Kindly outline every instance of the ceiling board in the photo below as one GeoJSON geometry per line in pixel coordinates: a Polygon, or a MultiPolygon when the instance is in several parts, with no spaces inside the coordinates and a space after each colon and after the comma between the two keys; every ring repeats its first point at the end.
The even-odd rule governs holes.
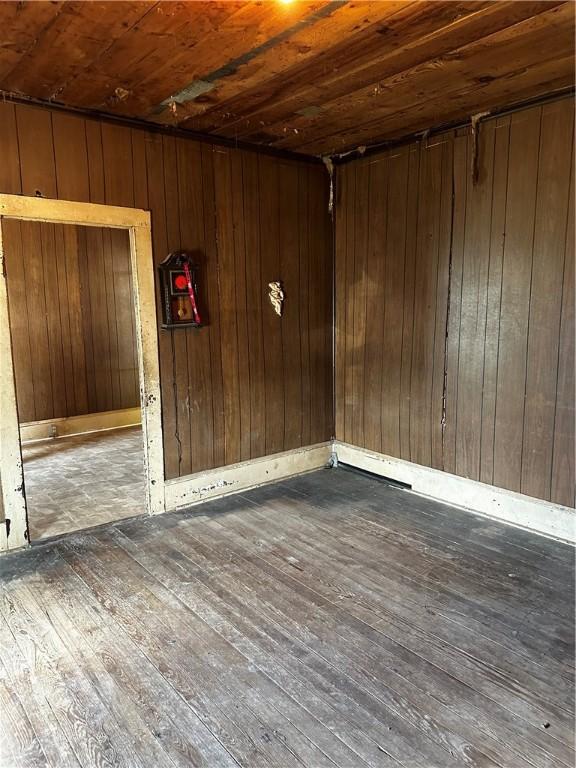
{"type": "Polygon", "coordinates": [[[500,108],[574,85],[574,2],[522,0],[492,2],[464,0],[304,1],[287,4],[269,0],[262,2],[152,2],[148,0],[105,2],[0,2],[0,90],[71,107],[140,119],[237,140],[312,154],[344,152],[361,145],[390,140],[450,122],[462,121],[480,111],[500,108]]]}
{"type": "MultiPolygon", "coordinates": [[[[491,106],[493,95],[505,95],[504,103],[514,100],[516,88],[526,81],[526,76],[552,65],[547,71],[558,76],[558,63],[574,51],[573,31],[567,23],[572,15],[571,7],[561,5],[529,18],[467,45],[448,50],[445,54],[379,80],[376,86],[369,86],[325,105],[322,117],[295,122],[295,127],[300,129],[297,139],[282,140],[285,133],[281,124],[267,126],[267,131],[278,137],[280,145],[301,144],[304,134],[308,140],[331,139],[334,134],[329,125],[338,125],[338,137],[332,141],[331,151],[337,151],[339,142],[346,146],[346,136],[364,143],[372,130],[377,137],[380,124],[392,116],[408,126],[410,110],[420,110],[424,120],[419,127],[426,128],[437,122],[442,112],[453,112],[453,99],[464,95],[473,112],[478,112],[486,98],[491,106]],[[358,115],[363,108],[370,116],[366,126],[359,126],[358,115]],[[533,50],[538,52],[533,61],[526,62],[525,50],[533,50]],[[552,34],[554,38],[554,46],[548,45],[552,34]]],[[[241,132],[238,137],[249,140],[250,132],[241,132]]]]}
{"type": "Polygon", "coordinates": [[[390,2],[345,4],[340,6],[330,3],[331,13],[302,28],[249,63],[241,66],[236,78],[223,78],[204,105],[197,105],[195,109],[183,110],[176,117],[181,121],[189,114],[197,118],[190,123],[198,130],[211,130],[234,121],[237,114],[248,115],[261,103],[272,100],[276,102],[304,84],[309,86],[317,76],[337,71],[342,65],[340,48],[345,48],[349,57],[365,47],[367,38],[374,35],[375,28],[378,41],[382,39],[381,33],[386,27],[386,21],[414,4],[403,0],[390,2]]]}
{"type": "Polygon", "coordinates": [[[13,90],[25,93],[35,92],[39,98],[54,99],[62,98],[69,83],[74,81],[84,69],[93,66],[96,60],[121,37],[152,10],[149,3],[143,0],[132,2],[73,2],[61,4],[58,15],[39,34],[34,44],[18,62],[14,70],[7,76],[13,90]]]}
{"type": "Polygon", "coordinates": [[[0,2],[0,27],[2,34],[0,49],[0,82],[6,80],[12,81],[11,75],[26,53],[34,48],[40,36],[46,34],[61,12],[63,3],[51,3],[23,4],[12,2],[0,2]]]}
{"type": "Polygon", "coordinates": [[[464,14],[476,12],[465,8],[471,3],[454,2],[434,3],[408,3],[396,4],[393,13],[383,15],[389,4],[381,3],[379,7],[380,17],[360,32],[319,54],[303,65],[295,66],[275,78],[269,78],[264,85],[238,95],[234,101],[229,100],[226,105],[229,117],[220,110],[210,110],[202,118],[192,121],[198,130],[218,130],[229,135],[249,134],[251,126],[262,123],[268,125],[276,120],[296,117],[303,104],[319,104],[324,111],[327,101],[351,93],[368,82],[372,84],[381,74],[384,63],[388,58],[404,51],[412,42],[433,31],[450,25],[464,14]]]}

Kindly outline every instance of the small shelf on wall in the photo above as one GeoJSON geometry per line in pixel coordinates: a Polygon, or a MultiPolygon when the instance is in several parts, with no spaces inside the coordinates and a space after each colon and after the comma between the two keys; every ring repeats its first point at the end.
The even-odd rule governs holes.
{"type": "Polygon", "coordinates": [[[164,261],[158,266],[162,303],[162,321],[161,328],[167,330],[194,327],[199,328],[204,325],[201,318],[198,299],[198,280],[199,266],[193,262],[192,256],[188,251],[180,250],[170,253],[164,261]]]}

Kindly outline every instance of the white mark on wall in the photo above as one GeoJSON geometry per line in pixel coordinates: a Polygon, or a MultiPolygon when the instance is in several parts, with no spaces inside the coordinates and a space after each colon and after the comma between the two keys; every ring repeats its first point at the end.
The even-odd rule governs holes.
{"type": "Polygon", "coordinates": [[[268,284],[269,288],[269,298],[274,310],[278,316],[282,316],[283,308],[283,304],[285,296],[281,281],[273,281],[268,284]]]}
{"type": "Polygon", "coordinates": [[[202,487],[190,490],[190,493],[197,495],[202,495],[208,492],[228,486],[234,485],[236,481],[228,481],[221,479],[216,482],[202,487]]]}

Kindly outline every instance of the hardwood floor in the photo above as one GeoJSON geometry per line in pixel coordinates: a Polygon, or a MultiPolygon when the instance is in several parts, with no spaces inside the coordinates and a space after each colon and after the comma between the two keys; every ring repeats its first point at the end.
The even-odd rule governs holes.
{"type": "Polygon", "coordinates": [[[145,510],[145,482],[142,431],[140,426],[136,426],[22,444],[22,451],[31,542],[143,514],[145,510]]]}
{"type": "Polygon", "coordinates": [[[456,510],[348,470],[325,470],[203,505],[191,511],[125,521],[49,543],[0,560],[0,710],[2,714],[1,766],[139,766],[280,767],[367,766],[515,768],[568,768],[574,764],[574,552],[571,547],[456,510]]]}

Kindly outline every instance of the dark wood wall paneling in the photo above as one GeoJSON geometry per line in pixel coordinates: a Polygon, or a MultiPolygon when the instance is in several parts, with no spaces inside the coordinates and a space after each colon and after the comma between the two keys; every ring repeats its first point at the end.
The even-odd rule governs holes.
{"type": "Polygon", "coordinates": [[[558,503],[574,506],[574,248],[573,101],[566,98],[482,123],[479,136],[479,179],[472,183],[473,139],[468,131],[451,132],[339,167],[336,224],[336,401],[336,434],[339,439],[390,455],[558,503]]]}
{"type": "Polygon", "coordinates": [[[128,233],[118,230],[13,221],[7,220],[3,225],[12,339],[19,417],[20,423],[135,407],[140,404],[128,233]]]}
{"type": "Polygon", "coordinates": [[[169,478],[330,439],[332,431],[331,348],[331,293],[332,253],[326,172],[322,166],[274,158],[29,106],[1,103],[0,108],[0,190],[4,192],[138,207],[151,210],[155,263],[161,261],[169,251],[182,247],[195,252],[201,265],[201,300],[208,318],[208,327],[159,333],[166,473],[169,478]],[[284,317],[277,318],[267,298],[268,281],[283,280],[286,294],[284,317]]]}

